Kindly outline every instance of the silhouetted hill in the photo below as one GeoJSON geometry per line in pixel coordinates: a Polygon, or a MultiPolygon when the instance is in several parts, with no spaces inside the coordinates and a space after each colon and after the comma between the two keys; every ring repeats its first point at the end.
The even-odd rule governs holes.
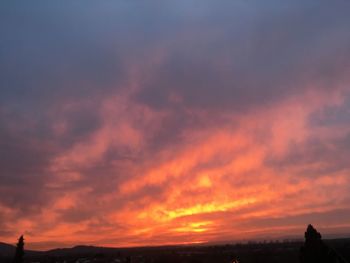
{"type": "MultiPolygon", "coordinates": [[[[238,258],[239,262],[254,263],[258,262],[281,263],[298,263],[300,259],[300,248],[304,245],[303,241],[286,241],[282,242],[252,242],[237,244],[210,244],[198,246],[196,245],[145,247],[121,248],[99,247],[82,245],[69,248],[56,249],[45,251],[31,251],[25,250],[25,256],[26,262],[35,262],[48,263],[57,262],[61,263],[66,262],[77,262],[78,259],[87,259],[91,262],[107,263],[114,262],[115,259],[121,259],[121,262],[128,262],[128,258],[133,262],[145,262],[190,263],[194,262],[207,263],[221,263],[233,262],[233,258],[238,258]]],[[[334,239],[324,240],[325,244],[333,251],[340,255],[345,261],[337,261],[340,262],[350,262],[350,238],[344,238],[342,239],[334,239]]],[[[0,263],[12,263],[12,259],[15,251],[15,246],[3,243],[0,243],[0,263]]]]}
{"type": "MultiPolygon", "coordinates": [[[[3,257],[13,257],[15,252],[16,247],[13,245],[8,244],[6,243],[0,242],[0,258],[3,257]]],[[[25,251],[26,255],[32,256],[36,256],[45,253],[45,252],[38,251],[26,250],[25,248],[25,251]]]]}
{"type": "Polygon", "coordinates": [[[14,254],[15,250],[15,246],[8,244],[0,242],[0,256],[6,256],[6,257],[14,254]]]}
{"type": "Polygon", "coordinates": [[[47,254],[53,256],[72,256],[94,254],[98,254],[100,253],[107,254],[119,252],[121,250],[118,248],[112,248],[102,247],[88,246],[80,245],[70,248],[62,248],[50,250],[45,252],[47,254]]]}

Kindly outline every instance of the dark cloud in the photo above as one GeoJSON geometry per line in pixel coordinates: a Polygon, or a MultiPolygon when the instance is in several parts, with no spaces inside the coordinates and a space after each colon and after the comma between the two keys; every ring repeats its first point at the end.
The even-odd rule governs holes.
{"type": "Polygon", "coordinates": [[[25,4],[21,5],[5,4],[1,11],[1,29],[2,37],[0,48],[2,56],[1,71],[1,97],[2,103],[20,107],[29,106],[34,110],[39,107],[41,111],[47,107],[83,97],[92,96],[97,99],[100,93],[116,88],[115,84],[121,79],[123,71],[119,48],[115,40],[113,46],[109,46],[113,38],[110,34],[105,34],[102,40],[98,33],[98,28],[94,28],[94,21],[89,21],[86,13],[82,10],[81,16],[76,16],[74,12],[78,10],[81,5],[49,5],[39,2],[33,5],[25,4]]]}
{"type": "Polygon", "coordinates": [[[239,109],[267,103],[298,92],[302,89],[305,81],[315,80],[325,82],[325,86],[332,85],[333,80],[341,78],[348,72],[349,64],[346,58],[350,40],[346,27],[350,22],[346,12],[348,3],[342,2],[329,6],[327,2],[294,3],[284,4],[274,1],[264,4],[259,3],[227,2],[217,5],[205,2],[193,12],[188,12],[188,8],[194,8],[194,3],[165,5],[156,1],[141,9],[134,3],[111,3],[83,5],[79,3],[49,5],[43,2],[29,5],[3,4],[1,25],[2,39],[0,46],[2,55],[1,78],[3,103],[7,101],[24,104],[50,106],[50,104],[87,96],[96,98],[117,89],[125,75],[125,60],[131,57],[141,61],[147,53],[152,57],[152,47],[163,47],[167,49],[167,54],[159,71],[136,98],[141,101],[155,107],[166,107],[172,93],[178,94],[187,106],[228,108],[239,109]]]}
{"type": "MultiPolygon", "coordinates": [[[[347,124],[350,123],[350,95],[346,94],[344,97],[344,101],[339,105],[336,105],[328,106],[318,110],[312,114],[311,115],[309,119],[310,125],[314,126],[315,127],[331,127],[342,126],[347,124]]],[[[343,84],[346,85],[348,84],[343,84]]]]}
{"type": "Polygon", "coordinates": [[[349,135],[347,135],[340,139],[327,140],[315,139],[310,139],[308,142],[299,144],[295,143],[291,143],[288,152],[282,157],[275,158],[270,155],[266,160],[266,164],[267,164],[276,169],[286,170],[303,166],[304,168],[299,171],[299,175],[303,175],[308,177],[313,176],[322,176],[333,172],[345,170],[350,168],[348,160],[348,156],[350,156],[349,148],[349,135]],[[316,164],[323,164],[321,166],[316,164]]]}
{"type": "Polygon", "coordinates": [[[188,107],[230,109],[236,110],[249,109],[274,102],[291,95],[295,95],[302,91],[312,82],[319,82],[318,88],[329,89],[347,76],[349,69],[349,62],[346,58],[350,41],[346,27],[350,22],[348,15],[340,11],[342,5],[330,8],[328,4],[310,5],[290,4],[287,8],[280,4],[272,7],[268,4],[264,7],[259,6],[254,8],[248,4],[245,16],[233,13],[229,8],[221,13],[216,13],[217,9],[212,10],[201,20],[195,20],[188,31],[185,30],[174,39],[174,43],[169,45],[168,54],[156,75],[139,95],[138,100],[158,108],[171,107],[170,94],[174,93],[183,99],[182,103],[188,107]],[[202,25],[203,20],[209,23],[208,27],[202,25]],[[237,16],[241,19],[240,23],[236,22],[237,16]]]}
{"type": "Polygon", "coordinates": [[[64,222],[73,223],[83,222],[83,221],[91,219],[92,217],[96,218],[96,208],[93,206],[89,208],[91,209],[84,209],[81,207],[79,208],[75,207],[64,210],[61,214],[60,220],[63,220],[64,222]],[[95,213],[95,217],[94,215],[95,213]]]}
{"type": "Polygon", "coordinates": [[[268,218],[260,218],[257,220],[248,220],[242,224],[246,224],[249,227],[257,226],[264,227],[276,227],[288,225],[293,226],[306,224],[311,222],[317,225],[317,224],[322,225],[322,222],[327,222],[327,224],[332,225],[332,224],[337,225],[346,224],[347,222],[346,218],[348,218],[350,214],[350,209],[333,209],[328,211],[323,212],[303,213],[298,215],[294,215],[286,217],[268,218]]]}
{"type": "Polygon", "coordinates": [[[276,169],[288,170],[294,167],[303,166],[304,168],[298,172],[300,175],[309,176],[320,176],[340,171],[345,171],[350,169],[350,165],[348,161],[350,154],[350,135],[347,129],[349,122],[349,111],[350,109],[349,96],[347,93],[343,98],[342,102],[336,105],[326,106],[318,109],[309,115],[306,125],[310,131],[315,130],[306,141],[300,142],[293,141],[291,142],[285,155],[277,157],[275,156],[268,156],[265,160],[267,164],[276,169]],[[322,129],[327,129],[327,136],[322,135],[322,129]],[[329,136],[333,133],[338,134],[334,136],[329,136]]]}
{"type": "Polygon", "coordinates": [[[36,135],[36,131],[41,130],[34,124],[23,125],[15,120],[10,121],[5,118],[1,118],[2,125],[0,129],[1,142],[0,153],[0,202],[6,205],[24,212],[29,211],[33,208],[37,208],[47,201],[45,194],[44,185],[47,180],[49,173],[48,169],[50,164],[51,158],[58,152],[54,144],[48,140],[36,135]]]}

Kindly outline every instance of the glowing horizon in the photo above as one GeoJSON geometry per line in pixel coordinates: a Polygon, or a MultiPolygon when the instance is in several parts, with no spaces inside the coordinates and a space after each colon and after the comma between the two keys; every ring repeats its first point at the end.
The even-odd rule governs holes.
{"type": "Polygon", "coordinates": [[[238,1],[221,3],[181,1],[174,3],[152,1],[148,3],[98,3],[78,1],[73,3],[6,3],[0,3],[0,53],[2,57],[0,64],[0,242],[15,243],[19,235],[25,234],[28,249],[46,249],[86,244],[113,247],[185,244],[303,235],[307,224],[313,223],[321,233],[342,235],[350,233],[350,146],[350,36],[347,32],[350,25],[350,18],[347,13],[350,3],[338,2],[331,7],[324,2],[306,3],[299,1],[287,4],[272,0],[266,3],[238,1]]]}

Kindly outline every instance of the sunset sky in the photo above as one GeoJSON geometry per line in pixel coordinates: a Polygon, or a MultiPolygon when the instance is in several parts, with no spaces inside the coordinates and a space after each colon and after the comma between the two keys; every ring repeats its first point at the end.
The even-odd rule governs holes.
{"type": "Polygon", "coordinates": [[[103,246],[138,246],[302,237],[308,223],[312,223],[324,235],[350,235],[350,2],[342,0],[329,1],[311,0],[282,1],[278,0],[196,1],[0,1],[0,241],[14,244],[21,233],[25,235],[27,249],[46,249],[84,244],[103,246]]]}

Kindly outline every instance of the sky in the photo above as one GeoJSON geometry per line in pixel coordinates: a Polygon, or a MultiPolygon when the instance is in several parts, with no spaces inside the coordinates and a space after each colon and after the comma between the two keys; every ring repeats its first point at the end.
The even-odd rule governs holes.
{"type": "Polygon", "coordinates": [[[350,1],[297,0],[293,1],[268,0],[206,1],[119,1],[0,1],[0,241],[14,244],[20,234],[25,234],[27,249],[46,249],[84,244],[102,246],[145,246],[245,240],[270,239],[282,237],[302,237],[307,224],[311,223],[325,236],[350,234],[350,81],[350,1]]]}

